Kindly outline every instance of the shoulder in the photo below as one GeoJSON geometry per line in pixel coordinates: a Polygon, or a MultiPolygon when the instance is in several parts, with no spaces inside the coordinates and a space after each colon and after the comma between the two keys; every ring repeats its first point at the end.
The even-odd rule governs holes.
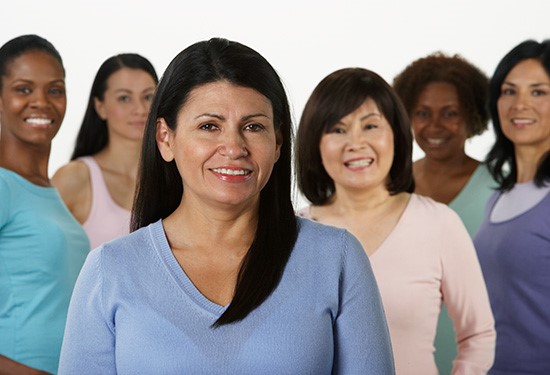
{"type": "Polygon", "coordinates": [[[101,245],[97,250],[101,250],[101,256],[108,263],[120,267],[132,269],[139,264],[150,264],[151,261],[165,244],[167,244],[164,233],[161,221],[160,220],[125,235],[116,238],[101,245]]]}
{"type": "Polygon", "coordinates": [[[407,209],[407,214],[412,221],[413,225],[411,227],[421,228],[430,237],[438,237],[447,238],[448,235],[458,232],[462,235],[466,230],[461,218],[455,211],[445,204],[438,202],[429,197],[416,194],[412,194],[410,203],[407,209]]]}
{"type": "Polygon", "coordinates": [[[308,205],[296,211],[296,215],[302,217],[306,218],[311,219],[311,207],[312,206],[308,205]]]}
{"type": "Polygon", "coordinates": [[[309,219],[297,217],[299,229],[295,250],[299,253],[306,253],[308,258],[314,258],[314,261],[325,261],[334,262],[338,260],[342,261],[343,258],[350,256],[367,257],[360,243],[351,233],[344,229],[323,224],[309,219]]]}
{"type": "Polygon", "coordinates": [[[64,200],[70,202],[74,200],[78,200],[88,191],[90,184],[90,175],[88,166],[83,161],[75,160],[63,166],[57,170],[51,180],[52,184],[56,187],[64,200]]]}
{"type": "Polygon", "coordinates": [[[57,187],[58,185],[63,186],[69,186],[82,185],[89,181],[89,169],[87,165],[83,162],[79,160],[74,160],[63,166],[57,170],[52,178],[52,183],[57,187]]]}

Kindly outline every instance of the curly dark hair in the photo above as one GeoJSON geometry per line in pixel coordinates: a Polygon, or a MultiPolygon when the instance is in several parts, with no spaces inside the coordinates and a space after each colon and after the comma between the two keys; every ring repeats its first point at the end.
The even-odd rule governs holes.
{"type": "Polygon", "coordinates": [[[419,97],[426,85],[435,82],[444,82],[453,85],[456,89],[460,106],[464,115],[469,137],[481,134],[487,129],[489,119],[488,102],[489,80],[487,75],[460,55],[456,54],[452,56],[447,55],[440,51],[438,51],[425,57],[415,60],[394,78],[393,86],[403,103],[410,117],[419,97]]]}

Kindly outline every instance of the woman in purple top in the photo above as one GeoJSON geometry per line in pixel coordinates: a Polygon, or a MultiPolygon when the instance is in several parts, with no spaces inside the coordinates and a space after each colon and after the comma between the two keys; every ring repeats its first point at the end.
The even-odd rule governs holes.
{"type": "Polygon", "coordinates": [[[550,151],[550,39],[540,43],[529,39],[513,48],[498,64],[490,84],[490,109],[497,141],[487,156],[487,163],[499,187],[487,204],[485,218],[475,238],[475,244],[486,281],[495,320],[497,334],[496,355],[491,374],[550,374],[550,151]]]}

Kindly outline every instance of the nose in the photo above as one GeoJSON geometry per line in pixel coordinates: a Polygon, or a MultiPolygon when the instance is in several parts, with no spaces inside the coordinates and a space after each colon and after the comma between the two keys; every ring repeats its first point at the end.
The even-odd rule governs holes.
{"type": "Polygon", "coordinates": [[[248,156],[248,151],[245,140],[243,136],[240,132],[236,131],[232,131],[224,135],[222,142],[219,147],[218,150],[221,154],[233,160],[248,156]]]}
{"type": "Polygon", "coordinates": [[[135,113],[139,115],[143,115],[147,116],[150,108],[150,102],[143,100],[137,100],[135,105],[133,109],[135,113]]]}
{"type": "Polygon", "coordinates": [[[43,108],[49,106],[49,101],[46,93],[42,90],[34,90],[32,94],[33,94],[31,102],[31,106],[35,108],[43,108]]]}
{"type": "Polygon", "coordinates": [[[518,92],[513,103],[514,108],[519,109],[525,109],[529,104],[529,96],[527,92],[523,90],[519,91],[518,92]]]}
{"type": "Polygon", "coordinates": [[[349,134],[348,141],[348,149],[351,151],[355,151],[365,149],[367,146],[367,138],[366,134],[362,131],[362,129],[356,127],[355,129],[348,133],[349,134]]]}

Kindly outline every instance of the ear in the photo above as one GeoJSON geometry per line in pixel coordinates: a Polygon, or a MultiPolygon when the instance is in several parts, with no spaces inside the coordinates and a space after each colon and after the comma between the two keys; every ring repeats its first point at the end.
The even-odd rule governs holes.
{"type": "Polygon", "coordinates": [[[174,158],[174,153],[172,149],[173,145],[173,135],[174,133],[172,129],[170,129],[164,118],[158,118],[156,122],[156,138],[157,146],[162,157],[166,162],[171,162],[174,158]]]}
{"type": "Polygon", "coordinates": [[[106,111],[104,105],[104,103],[96,97],[94,97],[94,107],[96,112],[101,119],[105,121],[107,117],[106,115],[106,111]]]}
{"type": "Polygon", "coordinates": [[[283,138],[280,130],[276,130],[276,155],[275,162],[277,162],[280,156],[281,147],[283,143],[283,138]]]}

